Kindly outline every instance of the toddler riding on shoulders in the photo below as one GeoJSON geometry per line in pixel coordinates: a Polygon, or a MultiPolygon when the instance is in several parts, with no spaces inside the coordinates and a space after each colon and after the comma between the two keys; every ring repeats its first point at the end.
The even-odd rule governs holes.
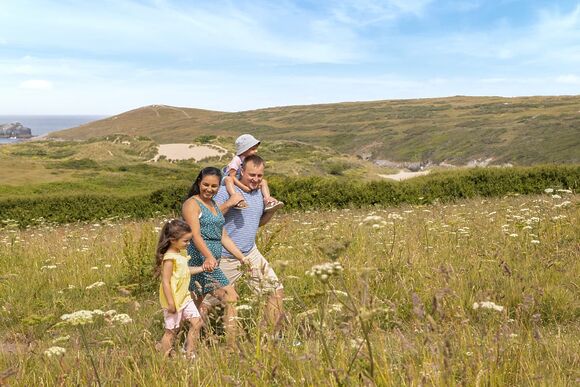
{"type": "MultiPolygon", "coordinates": [[[[223,170],[225,176],[223,181],[230,196],[236,193],[235,185],[245,192],[249,192],[252,190],[240,181],[242,164],[245,158],[256,153],[261,142],[253,136],[249,134],[243,134],[235,140],[236,154],[228,165],[223,170]]],[[[267,212],[281,207],[285,204],[272,197],[266,179],[261,180],[260,187],[264,200],[264,211],[267,212]]],[[[242,200],[233,208],[238,209],[243,209],[248,207],[246,200],[242,200]]]]}

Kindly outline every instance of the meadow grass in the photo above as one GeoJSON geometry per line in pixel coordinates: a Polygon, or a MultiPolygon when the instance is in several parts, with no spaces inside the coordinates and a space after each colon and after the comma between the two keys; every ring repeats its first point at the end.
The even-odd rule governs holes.
{"type": "Polygon", "coordinates": [[[16,385],[82,385],[99,383],[117,385],[347,385],[571,385],[579,382],[580,330],[578,300],[580,213],[576,194],[554,191],[541,195],[467,200],[446,204],[281,213],[258,234],[258,245],[274,266],[285,287],[287,322],[283,337],[272,340],[261,327],[261,300],[240,283],[239,321],[243,331],[234,350],[228,349],[220,333],[206,333],[193,362],[179,354],[166,360],[154,349],[162,334],[162,314],[157,297],[158,284],[151,276],[153,253],[162,218],[139,222],[109,219],[97,223],[35,226],[21,231],[11,222],[3,222],[0,234],[0,331],[0,370],[6,382],[16,385]],[[63,323],[60,316],[81,310],[100,310],[93,322],[78,327],[63,323]],[[114,315],[130,315],[131,322],[115,321],[114,315]],[[331,262],[341,264],[333,268],[313,266],[331,262]]]}

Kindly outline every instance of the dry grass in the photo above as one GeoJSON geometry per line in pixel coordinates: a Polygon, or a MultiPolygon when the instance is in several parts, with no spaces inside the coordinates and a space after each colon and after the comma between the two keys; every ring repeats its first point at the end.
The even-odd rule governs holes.
{"type": "Polygon", "coordinates": [[[240,322],[245,331],[233,353],[227,349],[220,335],[210,335],[199,347],[197,361],[189,361],[179,356],[165,361],[154,348],[161,336],[162,314],[154,291],[136,292],[150,280],[144,275],[140,284],[127,283],[128,274],[136,275],[152,258],[159,219],[141,223],[112,220],[96,224],[38,227],[21,232],[5,222],[0,233],[0,328],[1,332],[0,371],[16,372],[5,381],[23,385],[73,385],[95,383],[96,378],[77,328],[59,324],[60,316],[77,310],[110,309],[129,314],[134,322],[121,326],[101,317],[85,328],[99,378],[106,385],[346,385],[367,384],[388,385],[571,385],[579,382],[580,334],[578,300],[580,213],[576,195],[556,192],[540,196],[468,201],[445,205],[282,214],[260,232],[258,244],[274,265],[285,286],[289,321],[282,340],[264,340],[259,323],[262,311],[259,301],[241,285],[240,322]],[[304,275],[313,265],[337,259],[344,271],[331,273],[329,278],[304,275]],[[64,356],[47,357],[44,352],[55,344],[66,349],[64,356]],[[503,307],[502,311],[472,307],[483,300],[503,307]],[[105,285],[86,289],[101,280],[105,285]]]}

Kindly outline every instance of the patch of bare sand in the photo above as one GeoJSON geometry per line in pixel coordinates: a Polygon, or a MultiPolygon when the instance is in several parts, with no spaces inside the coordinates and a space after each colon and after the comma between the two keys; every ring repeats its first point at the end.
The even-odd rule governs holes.
{"type": "Polygon", "coordinates": [[[227,154],[227,149],[214,145],[210,145],[176,144],[160,144],[158,150],[158,154],[150,161],[157,161],[162,155],[168,160],[187,160],[192,159],[197,162],[210,157],[221,157],[227,154]]]}
{"type": "Polygon", "coordinates": [[[429,170],[414,172],[402,170],[401,169],[398,173],[394,174],[385,175],[383,174],[378,174],[380,177],[398,181],[406,180],[412,178],[429,174],[429,170]]]}

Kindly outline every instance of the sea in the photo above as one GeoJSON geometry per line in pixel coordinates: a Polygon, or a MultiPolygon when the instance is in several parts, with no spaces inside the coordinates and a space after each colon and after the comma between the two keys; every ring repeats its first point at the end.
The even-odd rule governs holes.
{"type": "MultiPolygon", "coordinates": [[[[87,123],[105,118],[107,116],[97,115],[0,115],[0,124],[5,124],[15,122],[19,122],[24,126],[30,128],[34,137],[45,135],[51,132],[74,127],[87,123]]],[[[20,139],[0,138],[0,144],[12,143],[22,141],[25,139],[20,139]]]]}

